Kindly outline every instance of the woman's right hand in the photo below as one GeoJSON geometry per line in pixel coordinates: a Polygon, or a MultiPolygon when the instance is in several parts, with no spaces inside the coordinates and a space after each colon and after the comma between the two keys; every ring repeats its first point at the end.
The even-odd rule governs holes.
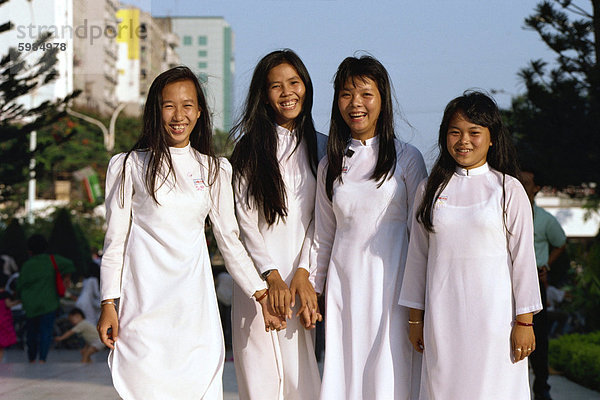
{"type": "Polygon", "coordinates": [[[114,349],[114,345],[117,340],[119,327],[118,322],[118,317],[116,309],[113,304],[107,304],[101,306],[101,314],[97,326],[97,330],[99,334],[100,341],[110,349],[114,349]]]}
{"type": "Polygon", "coordinates": [[[271,272],[266,279],[269,289],[269,294],[268,296],[270,305],[275,312],[282,318],[292,318],[292,311],[291,307],[292,297],[289,288],[280,275],[277,269],[271,271],[271,272]]]}

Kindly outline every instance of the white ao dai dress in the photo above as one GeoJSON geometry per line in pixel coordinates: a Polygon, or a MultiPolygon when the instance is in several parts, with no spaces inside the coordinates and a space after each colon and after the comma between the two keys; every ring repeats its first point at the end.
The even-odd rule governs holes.
{"type": "MultiPolygon", "coordinates": [[[[239,286],[234,285],[232,324],[234,359],[239,392],[241,400],[256,399],[314,400],[318,398],[320,387],[320,378],[314,350],[314,331],[306,330],[295,315],[300,301],[296,301],[292,318],[287,320],[287,328],[278,332],[266,332],[257,302],[248,299],[239,286]]],[[[308,152],[304,141],[296,148],[297,140],[295,134],[280,126],[276,126],[277,138],[277,157],[286,192],[287,216],[269,227],[261,211],[251,203],[249,207],[246,201],[247,184],[243,179],[234,183],[237,215],[242,235],[242,240],[257,269],[261,273],[271,269],[277,269],[288,287],[297,269],[302,268],[310,271],[310,258],[314,228],[314,205],[316,181],[308,162],[308,152]]],[[[319,146],[323,148],[325,136],[317,133],[319,146]]]]}
{"type": "Polygon", "coordinates": [[[343,183],[334,182],[332,202],[328,199],[325,189],[326,159],[322,160],[319,167],[315,213],[316,219],[315,239],[317,255],[316,291],[322,292],[326,277],[325,300],[326,344],[321,400],[374,400],[411,399],[418,390],[418,375],[420,371],[420,355],[414,352],[408,338],[408,310],[397,303],[402,280],[409,237],[409,221],[410,211],[418,184],[427,174],[421,153],[411,145],[396,140],[397,162],[393,176],[382,183],[370,179],[377,161],[379,141],[377,136],[363,143],[353,139],[349,149],[354,152],[351,157],[344,156],[343,183]]]}
{"type": "Polygon", "coordinates": [[[120,190],[124,153],[111,158],[106,179],[107,230],[101,270],[101,298],[120,298],[118,339],[109,357],[113,383],[120,396],[127,400],[203,399],[207,400],[222,399],[222,374],[225,352],[222,332],[204,229],[206,216],[210,217],[214,234],[229,271],[249,299],[255,291],[266,287],[254,268],[239,239],[231,185],[231,167],[226,159],[221,159],[217,182],[208,185],[208,157],[187,146],[170,149],[176,179],[171,175],[166,183],[157,186],[156,196],[159,204],[155,203],[145,188],[144,171],[148,157],[146,152],[132,152],[126,163],[124,193],[120,190]]]}
{"type": "MultiPolygon", "coordinates": [[[[411,237],[400,301],[404,306],[424,310],[424,349],[421,400],[471,399],[476,400],[530,400],[527,360],[512,363],[511,330],[515,315],[539,311],[541,304],[533,242],[532,208],[524,189],[517,179],[506,175],[504,184],[507,234],[503,222],[503,175],[485,165],[469,170],[458,168],[434,203],[433,216],[434,233],[429,233],[413,218],[411,237]]],[[[424,181],[416,198],[414,209],[418,209],[424,190],[424,181]]]]}

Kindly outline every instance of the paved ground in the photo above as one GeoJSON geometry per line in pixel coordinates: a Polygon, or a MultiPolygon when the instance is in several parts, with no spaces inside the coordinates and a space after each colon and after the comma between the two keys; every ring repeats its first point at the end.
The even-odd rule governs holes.
{"type": "MultiPolygon", "coordinates": [[[[94,400],[114,400],[119,398],[112,386],[106,360],[107,352],[98,353],[92,356],[95,362],[91,364],[79,364],[80,355],[77,350],[64,350],[52,349],[48,357],[48,363],[43,365],[26,363],[26,354],[21,350],[11,349],[6,352],[6,363],[0,364],[0,399],[13,400],[75,400],[79,399],[94,400]]],[[[551,375],[552,395],[554,400],[600,400],[600,393],[586,389],[572,382],[561,376],[551,375]]],[[[238,399],[233,362],[226,362],[224,370],[224,400],[233,400],[238,399]]]]}

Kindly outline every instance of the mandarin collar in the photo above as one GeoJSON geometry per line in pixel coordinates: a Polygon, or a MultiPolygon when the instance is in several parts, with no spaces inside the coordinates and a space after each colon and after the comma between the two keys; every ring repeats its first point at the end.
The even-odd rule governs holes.
{"type": "Polygon", "coordinates": [[[277,134],[288,136],[294,136],[294,135],[293,131],[288,130],[288,129],[281,126],[277,124],[275,124],[277,134]]]}
{"type": "Polygon", "coordinates": [[[366,140],[364,144],[359,140],[357,139],[352,138],[351,141],[351,146],[354,147],[370,147],[378,144],[379,140],[379,136],[377,135],[373,137],[366,140]]]}
{"type": "Polygon", "coordinates": [[[459,166],[456,166],[455,171],[456,174],[460,176],[472,176],[481,175],[489,171],[490,169],[488,164],[486,161],[486,163],[479,167],[474,168],[470,169],[466,169],[459,166]]]}
{"type": "Polygon", "coordinates": [[[188,141],[188,144],[184,147],[178,148],[180,147],[169,147],[169,150],[172,155],[185,154],[189,153],[189,152],[191,148],[191,145],[188,141]]]}

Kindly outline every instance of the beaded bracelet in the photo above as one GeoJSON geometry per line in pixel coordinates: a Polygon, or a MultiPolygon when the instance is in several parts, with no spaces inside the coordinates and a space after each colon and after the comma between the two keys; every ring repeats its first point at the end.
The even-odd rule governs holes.
{"type": "Polygon", "coordinates": [[[266,291],[258,298],[256,298],[256,301],[259,302],[263,300],[264,298],[268,296],[269,292],[269,291],[267,288],[266,291]]]}
{"type": "Polygon", "coordinates": [[[520,326],[522,326],[531,327],[535,325],[532,323],[522,322],[518,320],[516,320],[515,323],[520,326]]]}

